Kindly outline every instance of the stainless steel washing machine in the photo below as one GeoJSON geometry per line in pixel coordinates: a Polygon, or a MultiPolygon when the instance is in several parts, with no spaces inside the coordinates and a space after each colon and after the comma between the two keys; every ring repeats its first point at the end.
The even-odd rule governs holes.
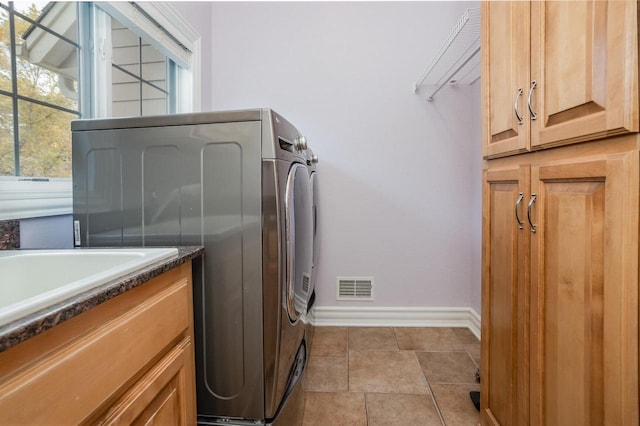
{"type": "Polygon", "coordinates": [[[200,272],[194,278],[196,369],[198,422],[204,424],[295,424],[301,421],[302,405],[300,380],[306,361],[305,328],[300,319],[309,304],[313,257],[313,231],[312,194],[306,155],[306,141],[292,125],[271,109],[252,110],[116,119],[78,120],[73,122],[73,165],[74,225],[78,228],[81,246],[115,246],[204,245],[205,253],[200,272]]]}

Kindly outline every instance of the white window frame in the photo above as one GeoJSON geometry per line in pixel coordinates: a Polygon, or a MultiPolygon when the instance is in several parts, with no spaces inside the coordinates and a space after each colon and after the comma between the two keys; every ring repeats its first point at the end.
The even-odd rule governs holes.
{"type": "MultiPolygon", "coordinates": [[[[16,176],[0,176],[0,220],[11,220],[72,214],[72,178],[32,178],[16,176]]],[[[192,52],[187,63],[180,64],[189,68],[178,73],[177,78],[182,93],[190,92],[191,96],[179,97],[176,107],[178,112],[197,112],[201,110],[201,36],[177,11],[172,5],[165,3],[140,2],[136,4],[155,20],[192,52]]],[[[130,25],[133,21],[136,30],[154,40],[158,31],[132,4],[121,2],[101,2],[96,4],[109,13],[113,12],[130,25]]],[[[92,90],[99,92],[106,89],[101,86],[102,76],[98,73],[94,81],[92,90]]],[[[94,116],[104,116],[104,111],[97,104],[94,116]]],[[[97,53],[100,46],[94,46],[97,53]]],[[[167,50],[162,48],[163,53],[167,50]]]]}

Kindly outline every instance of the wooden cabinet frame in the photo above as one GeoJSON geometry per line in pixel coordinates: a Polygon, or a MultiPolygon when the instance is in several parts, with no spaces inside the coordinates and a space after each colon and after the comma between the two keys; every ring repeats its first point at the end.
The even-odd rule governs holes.
{"type": "Polygon", "coordinates": [[[483,197],[483,291],[481,424],[485,425],[639,425],[638,360],[638,312],[640,172],[638,38],[639,2],[631,0],[585,0],[577,1],[485,2],[481,3],[483,151],[485,162],[483,197]],[[525,226],[518,228],[516,210],[525,226]],[[522,193],[521,205],[515,204],[522,193]]]}

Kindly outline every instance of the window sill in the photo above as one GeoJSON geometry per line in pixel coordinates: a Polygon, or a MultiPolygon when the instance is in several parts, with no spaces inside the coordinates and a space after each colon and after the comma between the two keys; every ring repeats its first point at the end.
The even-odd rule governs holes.
{"type": "Polygon", "coordinates": [[[72,184],[71,179],[55,178],[44,180],[21,180],[16,177],[0,177],[0,220],[10,220],[72,214],[72,184]]]}

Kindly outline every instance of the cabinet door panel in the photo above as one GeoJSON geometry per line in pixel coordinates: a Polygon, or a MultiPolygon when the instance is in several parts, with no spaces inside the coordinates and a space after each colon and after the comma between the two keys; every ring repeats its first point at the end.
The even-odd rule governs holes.
{"type": "Polygon", "coordinates": [[[546,267],[544,280],[547,285],[544,292],[544,349],[543,358],[547,367],[544,372],[546,417],[549,424],[603,424],[603,360],[602,356],[604,319],[602,310],[604,291],[603,287],[604,197],[604,182],[579,182],[574,184],[558,183],[549,184],[546,194],[546,232],[545,253],[546,267]],[[572,346],[583,350],[565,350],[568,343],[572,346]]]}
{"type": "Polygon", "coordinates": [[[528,167],[486,172],[484,181],[483,274],[482,370],[481,415],[484,424],[526,424],[527,409],[526,398],[527,368],[522,367],[528,350],[526,336],[527,297],[526,292],[528,231],[524,228],[519,229],[516,218],[516,209],[522,219],[525,190],[528,186],[528,167]]]}
{"type": "Polygon", "coordinates": [[[482,2],[482,85],[483,134],[483,153],[486,158],[526,151],[528,146],[529,121],[526,114],[526,91],[529,80],[529,5],[524,2],[482,2]],[[518,111],[522,118],[521,125],[517,120],[514,104],[517,104],[518,111]],[[518,89],[522,89],[522,94],[518,95],[518,89]]]}
{"type": "Polygon", "coordinates": [[[531,390],[532,424],[558,425],[575,424],[637,424],[637,271],[637,243],[638,221],[637,152],[563,164],[532,166],[532,192],[538,196],[531,217],[537,227],[537,232],[532,234],[531,251],[531,390]]]}
{"type": "Polygon", "coordinates": [[[113,426],[118,425],[146,425],[150,424],[171,425],[186,425],[195,424],[195,398],[192,385],[193,373],[193,347],[190,336],[182,340],[163,357],[142,379],[126,392],[124,396],[110,408],[106,414],[96,423],[113,426]]]}
{"type": "Polygon", "coordinates": [[[179,391],[174,379],[168,386],[163,389],[152,403],[131,425],[138,426],[163,425],[178,425],[182,419],[180,411],[179,391]]]}
{"type": "Polygon", "coordinates": [[[538,118],[532,120],[531,147],[559,145],[638,130],[637,70],[636,24],[637,16],[635,1],[608,1],[536,2],[531,5],[531,77],[538,83],[532,94],[532,107],[538,118]]]}

